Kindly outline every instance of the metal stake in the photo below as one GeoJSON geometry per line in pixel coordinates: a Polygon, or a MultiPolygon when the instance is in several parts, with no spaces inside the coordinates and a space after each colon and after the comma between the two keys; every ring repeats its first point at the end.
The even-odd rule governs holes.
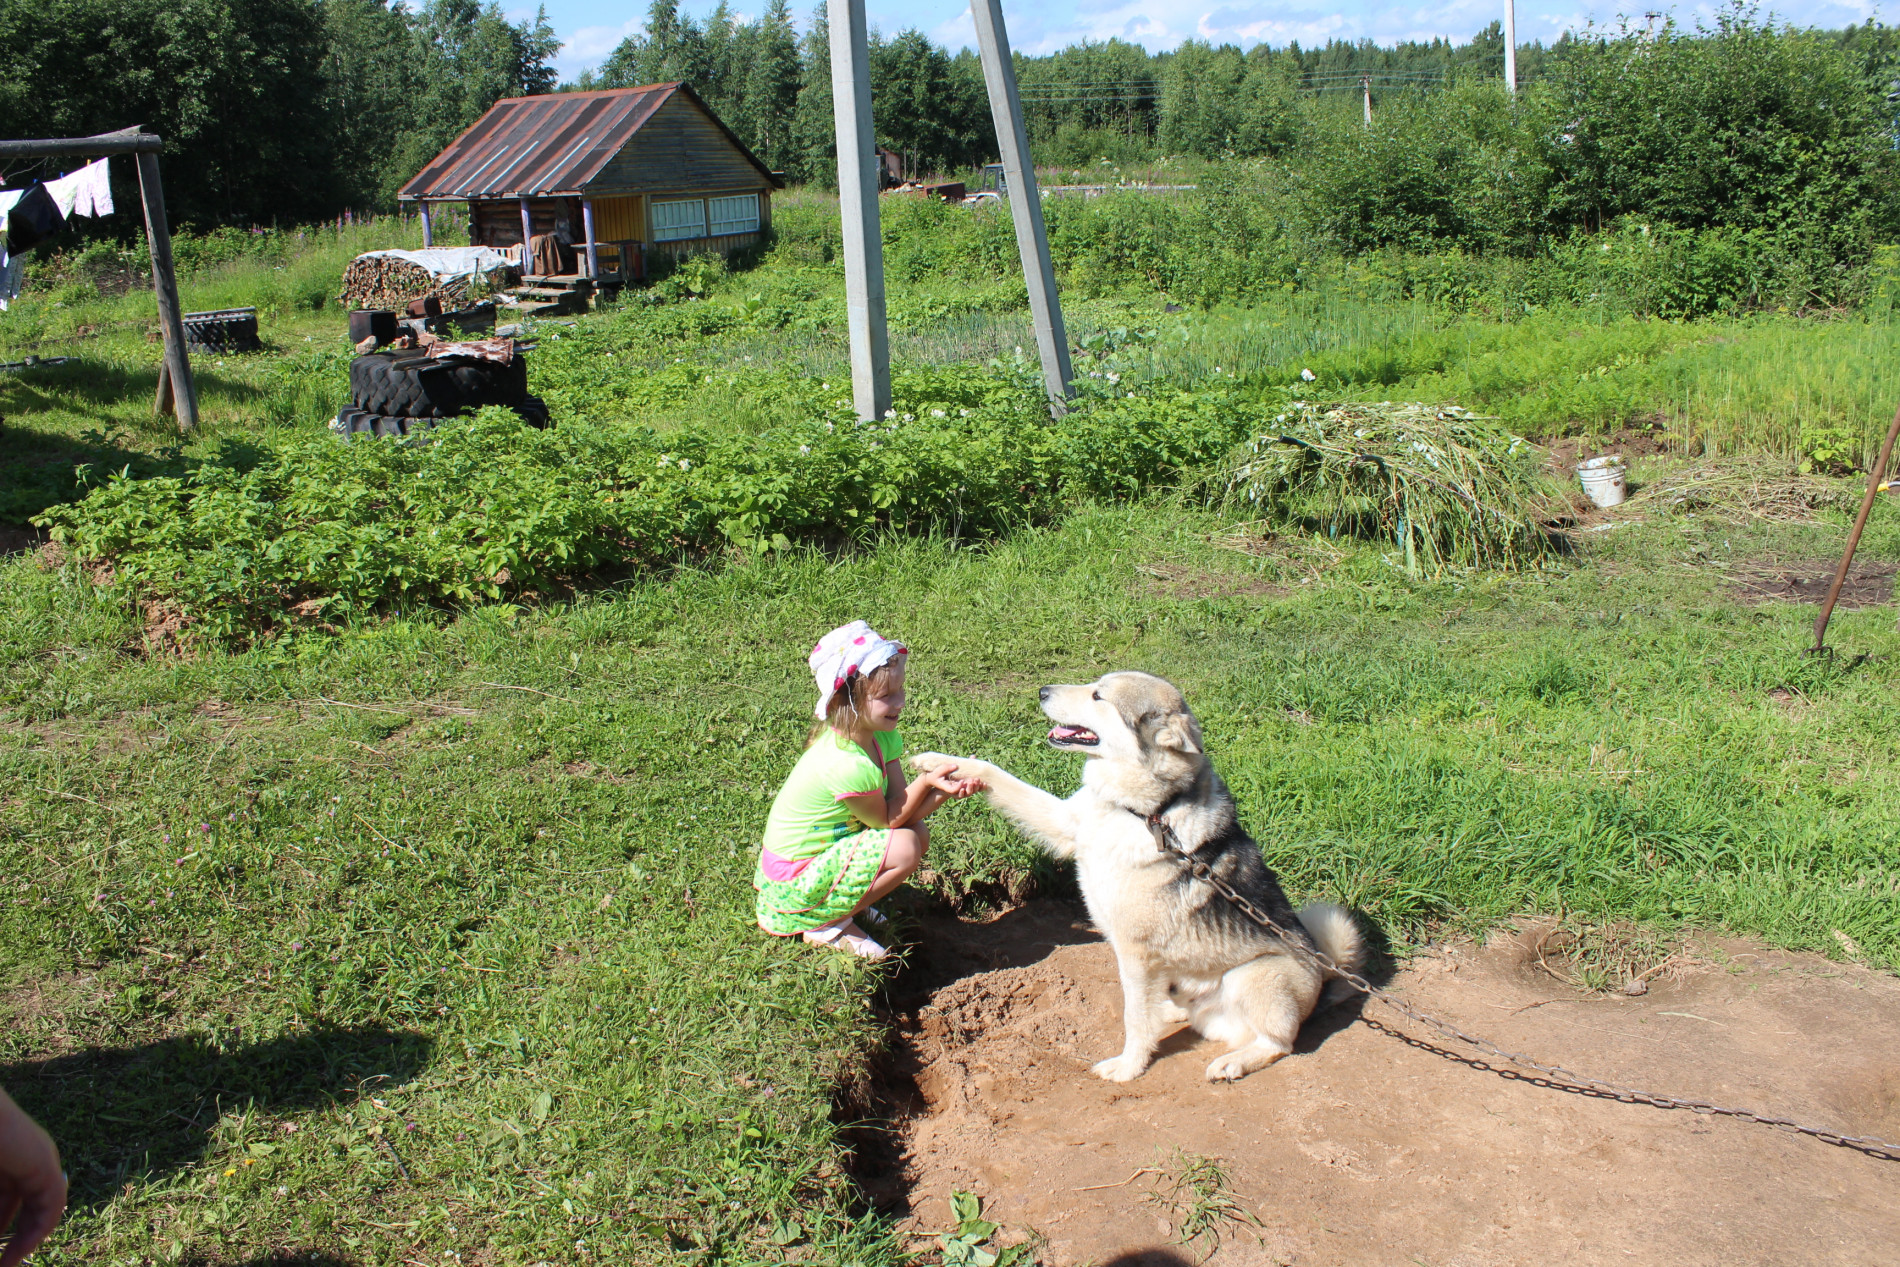
{"type": "Polygon", "coordinates": [[[1850,534],[1843,557],[1814,626],[1814,643],[1808,654],[1820,654],[1825,651],[1824,638],[1828,623],[1847,576],[1859,541],[1884,477],[1896,440],[1900,435],[1900,411],[1897,411],[1869,477],[1866,493],[1850,534]]]}
{"type": "Polygon", "coordinates": [[[879,200],[879,166],[875,153],[865,0],[839,0],[830,11],[829,35],[844,258],[846,275],[848,328],[854,405],[861,420],[879,419],[892,407],[879,200]]]}
{"type": "Polygon", "coordinates": [[[1053,406],[1061,412],[1070,393],[1073,374],[1040,201],[1000,0],[971,0],[980,56],[1005,173],[1005,181],[1027,288],[1045,386],[1053,406]]]}

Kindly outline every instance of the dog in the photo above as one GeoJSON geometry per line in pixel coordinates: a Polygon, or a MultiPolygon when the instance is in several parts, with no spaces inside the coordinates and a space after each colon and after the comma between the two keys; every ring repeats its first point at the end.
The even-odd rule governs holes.
{"type": "Polygon", "coordinates": [[[912,759],[920,770],[949,769],[984,782],[991,805],[1057,857],[1073,858],[1086,907],[1116,955],[1124,997],[1124,1048],[1093,1066],[1096,1075],[1121,1083],[1144,1074],[1167,1027],[1185,1021],[1204,1036],[1229,1045],[1205,1070],[1209,1081],[1235,1081],[1289,1054],[1304,1020],[1315,1010],[1332,974],[1302,958],[1192,872],[1186,859],[1161,852],[1148,818],[1153,814],[1173,833],[1169,844],[1194,856],[1310,950],[1321,950],[1344,970],[1355,971],[1363,961],[1362,937],[1350,914],[1336,905],[1312,902],[1295,913],[1255,842],[1238,823],[1233,797],[1203,751],[1201,729],[1180,691],[1164,679],[1140,672],[1112,672],[1089,684],[1044,686],[1040,706],[1051,721],[1050,745],[1086,756],[1081,789],[1064,801],[984,761],[925,752],[912,759]]]}

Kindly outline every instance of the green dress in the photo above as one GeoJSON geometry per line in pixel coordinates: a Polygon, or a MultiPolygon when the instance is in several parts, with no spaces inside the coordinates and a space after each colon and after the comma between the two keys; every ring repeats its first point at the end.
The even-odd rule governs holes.
{"type": "MultiPolygon", "coordinates": [[[[805,751],[777,795],[769,815],[755,877],[757,924],[768,933],[784,937],[824,926],[848,915],[863,899],[881,869],[890,834],[888,829],[868,827],[852,817],[843,797],[886,792],[886,774],[857,743],[827,728],[805,751]]],[[[904,742],[895,731],[874,736],[885,765],[901,756],[904,742]]]]}

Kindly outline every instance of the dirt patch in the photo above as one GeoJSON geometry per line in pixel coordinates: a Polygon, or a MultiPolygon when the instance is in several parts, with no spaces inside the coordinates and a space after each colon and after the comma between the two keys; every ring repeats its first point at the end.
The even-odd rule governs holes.
{"type": "Polygon", "coordinates": [[[1670,434],[1659,422],[1626,426],[1604,436],[1571,436],[1537,439],[1532,441],[1545,449],[1547,470],[1568,479],[1575,479],[1577,465],[1584,459],[1618,453],[1627,461],[1675,452],[1670,434]]]}
{"type": "MultiPolygon", "coordinates": [[[[1822,604],[1838,568],[1838,561],[1817,560],[1780,563],[1755,562],[1732,565],[1728,572],[1729,583],[1743,602],[1757,605],[1777,602],[1822,604]]],[[[1836,605],[1838,611],[1859,610],[1883,605],[1892,600],[1896,574],[1900,574],[1900,564],[1856,560],[1851,568],[1836,605]]]]}
{"type": "MultiPolygon", "coordinates": [[[[910,968],[893,987],[899,1032],[884,1085],[899,1128],[866,1178],[871,1197],[918,1233],[948,1227],[952,1191],[976,1191],[1010,1238],[1046,1236],[1046,1264],[1199,1262],[1209,1245],[1186,1249],[1153,1192],[1182,1154],[1221,1159],[1234,1198],[1258,1223],[1231,1223],[1211,1262],[1232,1265],[1365,1262],[1487,1265],[1576,1261],[1673,1264],[1887,1263],[1900,1232],[1900,1164],[1728,1119],[1709,1119],[1541,1088],[1423,1040],[1381,1008],[1346,1005],[1309,1020],[1295,1055],[1234,1085],[1209,1085],[1202,1070],[1215,1049],[1185,1029],[1167,1040],[1147,1076],[1119,1087],[1093,1078],[1088,1064],[1119,1047],[1120,994],[1111,953],[1070,905],[1040,901],[984,924],[926,919],[910,968]]],[[[1587,995],[1551,979],[1513,936],[1490,946],[1448,945],[1410,963],[1392,988],[1462,1028],[1595,1075],[1896,1139],[1900,1123],[1900,981],[1871,971],[1722,938],[1693,948],[1694,971],[1655,974],[1642,997],[1587,995]]]]}
{"type": "Polygon", "coordinates": [[[1149,579],[1146,589],[1155,596],[1181,600],[1251,597],[1259,598],[1283,596],[1291,592],[1289,587],[1265,576],[1214,572],[1184,564],[1155,563],[1138,565],[1136,570],[1149,579]]]}
{"type": "Polygon", "coordinates": [[[15,555],[39,550],[49,539],[45,531],[34,527],[0,524],[0,559],[9,558],[15,555]]]}

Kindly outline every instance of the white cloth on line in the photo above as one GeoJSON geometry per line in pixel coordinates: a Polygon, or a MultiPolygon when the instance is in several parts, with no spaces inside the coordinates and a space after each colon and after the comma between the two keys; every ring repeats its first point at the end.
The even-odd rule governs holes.
{"type": "MultiPolygon", "coordinates": [[[[0,190],[0,217],[5,217],[29,189],[0,190]]],[[[4,234],[4,224],[0,222],[0,234],[4,234]]]]}
{"type": "Polygon", "coordinates": [[[95,216],[111,214],[114,209],[109,184],[107,159],[101,158],[77,171],[47,183],[47,188],[64,216],[71,219],[74,215],[95,216]]]}

